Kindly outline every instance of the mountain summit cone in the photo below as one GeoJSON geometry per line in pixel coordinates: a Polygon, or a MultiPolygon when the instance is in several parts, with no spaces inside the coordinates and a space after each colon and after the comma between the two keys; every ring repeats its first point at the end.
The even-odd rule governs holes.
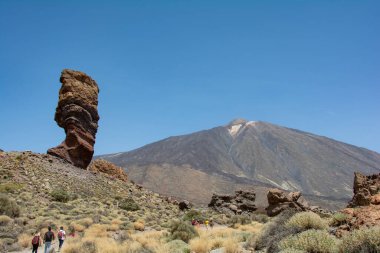
{"type": "Polygon", "coordinates": [[[196,203],[208,203],[213,193],[231,193],[238,189],[255,186],[257,193],[257,206],[266,205],[266,199],[265,194],[268,188],[274,187],[290,191],[300,191],[312,202],[328,208],[341,207],[352,197],[353,172],[358,171],[367,174],[380,173],[380,154],[366,149],[347,144],[321,136],[260,121],[249,121],[242,119],[237,119],[226,125],[185,135],[172,137],[153,143],[132,151],[103,156],[101,157],[127,169],[131,179],[154,191],[190,200],[196,203]]]}

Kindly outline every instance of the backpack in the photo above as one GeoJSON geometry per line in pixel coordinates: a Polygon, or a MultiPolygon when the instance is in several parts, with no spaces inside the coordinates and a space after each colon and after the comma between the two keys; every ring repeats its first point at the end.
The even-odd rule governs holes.
{"type": "Polygon", "coordinates": [[[58,239],[62,239],[63,237],[63,232],[61,229],[58,233],[58,239]]]}
{"type": "Polygon", "coordinates": [[[32,244],[35,245],[39,244],[39,238],[40,240],[39,236],[34,236],[32,240],[32,244]]]}

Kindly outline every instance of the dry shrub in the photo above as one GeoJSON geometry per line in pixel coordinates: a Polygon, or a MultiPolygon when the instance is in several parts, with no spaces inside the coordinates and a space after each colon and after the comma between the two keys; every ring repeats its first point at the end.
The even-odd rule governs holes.
{"type": "Polygon", "coordinates": [[[174,240],[178,239],[183,241],[185,242],[189,242],[189,240],[197,236],[198,234],[197,232],[192,225],[184,221],[176,220],[178,221],[173,221],[170,227],[171,239],[174,240]]]}
{"type": "Polygon", "coordinates": [[[238,241],[235,239],[230,237],[225,240],[223,244],[224,249],[224,253],[236,253],[240,252],[239,247],[238,241]]]}
{"type": "Polygon", "coordinates": [[[380,252],[380,227],[374,227],[372,228],[362,229],[353,231],[352,233],[348,234],[342,238],[342,242],[340,246],[341,252],[350,253],[354,253],[369,252],[371,253],[380,252]]]}
{"type": "Polygon", "coordinates": [[[130,253],[139,253],[144,252],[144,249],[140,243],[136,241],[131,241],[133,242],[127,242],[122,245],[122,246],[125,251],[123,252],[130,253]]]}
{"type": "Polygon", "coordinates": [[[319,215],[313,212],[300,212],[291,217],[286,223],[286,227],[293,228],[294,228],[298,230],[303,231],[310,229],[314,229],[318,230],[319,229],[323,230],[328,228],[328,225],[326,221],[322,219],[319,215]]]}
{"type": "Polygon", "coordinates": [[[223,247],[223,244],[224,240],[225,239],[221,238],[217,237],[219,238],[212,238],[210,241],[210,249],[217,249],[223,247]]]}
{"type": "Polygon", "coordinates": [[[253,233],[259,233],[262,229],[264,225],[264,224],[257,222],[252,222],[251,224],[245,225],[235,224],[235,228],[242,231],[253,233]]]}
{"type": "Polygon", "coordinates": [[[134,229],[140,231],[144,231],[145,229],[145,222],[143,220],[139,220],[133,223],[134,229]]]}
{"type": "Polygon", "coordinates": [[[293,249],[286,249],[279,252],[280,253],[308,253],[306,251],[293,249]]]}
{"type": "Polygon", "coordinates": [[[85,238],[94,238],[107,237],[108,233],[107,234],[108,225],[99,224],[95,224],[91,226],[85,231],[85,238]]]}
{"type": "Polygon", "coordinates": [[[190,247],[190,249],[196,253],[208,253],[211,248],[210,241],[205,238],[194,238],[196,239],[192,239],[189,243],[190,247]]]}
{"type": "Polygon", "coordinates": [[[62,253],[88,253],[88,250],[87,252],[82,248],[82,244],[80,240],[77,238],[74,239],[68,238],[65,240],[65,244],[63,248],[62,249],[62,253]]]}
{"type": "Polygon", "coordinates": [[[119,219],[113,219],[111,222],[112,225],[119,225],[123,223],[124,222],[119,219]]]}
{"type": "Polygon", "coordinates": [[[79,232],[83,232],[85,230],[85,226],[82,225],[75,222],[71,222],[73,223],[70,223],[70,227],[71,227],[75,230],[73,231],[79,232]]]}
{"type": "Polygon", "coordinates": [[[9,216],[5,215],[0,215],[0,226],[5,226],[9,224],[12,220],[9,216]]]}
{"type": "Polygon", "coordinates": [[[162,245],[156,249],[155,253],[169,253],[167,252],[174,253],[179,253],[190,252],[189,245],[181,240],[174,240],[162,245]]]}
{"type": "Polygon", "coordinates": [[[78,219],[77,223],[87,228],[94,223],[92,219],[90,218],[84,218],[79,220],[78,219]]]}
{"type": "Polygon", "coordinates": [[[115,224],[110,224],[112,225],[108,225],[107,230],[108,231],[115,231],[119,230],[119,225],[115,224]]]}
{"type": "Polygon", "coordinates": [[[318,253],[334,253],[338,252],[337,247],[337,242],[336,238],[328,233],[328,231],[311,229],[296,235],[290,236],[282,240],[279,244],[279,248],[283,250],[288,249],[302,250],[304,251],[318,253]]]}
{"type": "Polygon", "coordinates": [[[26,248],[30,246],[31,246],[32,236],[29,235],[24,233],[24,234],[19,235],[18,238],[18,242],[21,247],[26,248]]]}
{"type": "Polygon", "coordinates": [[[297,212],[293,209],[289,209],[281,213],[271,221],[265,224],[262,230],[259,234],[254,241],[253,245],[256,250],[261,250],[267,247],[267,252],[270,253],[278,252],[278,244],[282,239],[286,237],[300,232],[298,229],[285,227],[285,223],[297,212]]]}
{"type": "Polygon", "coordinates": [[[133,240],[139,242],[143,248],[153,251],[154,251],[162,246],[162,244],[161,239],[165,236],[166,232],[162,231],[146,231],[148,232],[132,234],[131,237],[133,240]]]}
{"type": "Polygon", "coordinates": [[[6,215],[13,218],[15,217],[19,217],[20,215],[20,208],[14,200],[10,199],[5,195],[4,194],[0,194],[0,214],[6,215]]]}
{"type": "Polygon", "coordinates": [[[97,238],[95,241],[97,252],[102,253],[120,253],[125,252],[120,244],[117,244],[116,241],[110,238],[97,238]]]}

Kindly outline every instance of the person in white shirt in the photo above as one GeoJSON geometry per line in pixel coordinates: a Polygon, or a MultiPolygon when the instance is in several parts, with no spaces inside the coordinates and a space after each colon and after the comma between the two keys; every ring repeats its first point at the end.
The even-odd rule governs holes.
{"type": "Polygon", "coordinates": [[[66,235],[65,231],[64,231],[62,226],[61,226],[59,231],[58,233],[59,247],[59,251],[60,251],[65,239],[66,235]]]}

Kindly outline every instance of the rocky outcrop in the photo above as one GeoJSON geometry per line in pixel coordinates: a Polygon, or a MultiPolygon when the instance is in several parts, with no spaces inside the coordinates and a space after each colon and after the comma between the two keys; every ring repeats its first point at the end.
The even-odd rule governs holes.
{"type": "Polygon", "coordinates": [[[348,206],[348,207],[367,206],[371,204],[380,204],[380,173],[372,175],[366,176],[358,172],[355,172],[354,181],[354,195],[348,206]]]}
{"type": "MultiPolygon", "coordinates": [[[[268,201],[269,206],[266,209],[268,216],[275,216],[287,209],[292,208],[298,211],[303,211],[310,210],[312,209],[307,202],[302,196],[301,192],[293,192],[287,193],[281,190],[277,189],[270,189],[267,195],[268,201]]],[[[317,207],[313,207],[313,209],[317,209],[317,207]]]]}
{"type": "Polygon", "coordinates": [[[252,212],[256,210],[256,206],[254,202],[256,198],[256,193],[252,190],[239,190],[235,192],[235,195],[223,195],[213,194],[210,202],[208,206],[219,212],[223,213],[232,214],[239,214],[252,212]]]}
{"type": "Polygon", "coordinates": [[[55,120],[60,127],[64,128],[66,135],[66,139],[58,146],[48,150],[48,154],[59,157],[80,168],[86,168],[91,161],[94,151],[95,137],[97,132],[99,116],[97,111],[99,89],[97,83],[89,76],[82,72],[66,69],[62,71],[60,79],[62,85],[59,94],[59,100],[55,115],[55,120]]]}
{"type": "Polygon", "coordinates": [[[380,226],[380,174],[377,174],[366,176],[358,172],[355,172],[354,177],[354,183],[353,187],[354,195],[347,208],[345,208],[339,212],[344,214],[345,218],[334,230],[333,232],[339,237],[345,234],[350,231],[364,227],[380,226]]]}
{"type": "Polygon", "coordinates": [[[94,161],[89,165],[87,169],[93,173],[98,174],[96,173],[100,173],[104,174],[109,177],[120,180],[126,182],[128,181],[128,177],[126,173],[123,168],[119,167],[114,164],[102,159],[99,159],[94,161]]]}
{"type": "Polygon", "coordinates": [[[180,201],[178,205],[180,210],[182,210],[182,211],[190,209],[193,205],[189,201],[185,200],[181,201],[180,201]]]}

